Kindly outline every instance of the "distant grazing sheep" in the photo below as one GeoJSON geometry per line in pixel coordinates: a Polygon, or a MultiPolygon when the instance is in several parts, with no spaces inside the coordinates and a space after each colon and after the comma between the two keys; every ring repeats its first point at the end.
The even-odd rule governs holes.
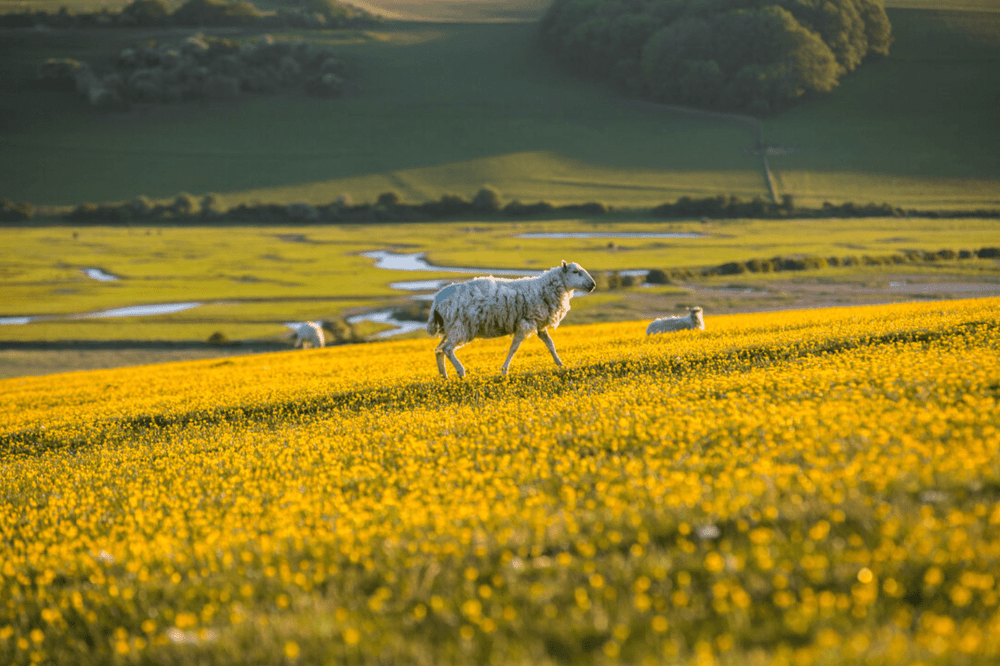
{"type": "Polygon", "coordinates": [[[315,322],[303,322],[294,324],[286,324],[286,326],[292,329],[295,333],[294,348],[304,348],[308,347],[321,348],[325,346],[325,341],[323,331],[320,325],[315,322]]]}
{"type": "Polygon", "coordinates": [[[696,306],[689,309],[689,314],[685,316],[676,316],[659,318],[650,323],[647,329],[647,335],[691,329],[704,330],[705,327],[702,308],[696,306]]]}
{"type": "Polygon", "coordinates": [[[447,286],[435,294],[426,330],[432,335],[443,334],[443,339],[434,351],[441,376],[448,379],[444,360],[446,355],[460,377],[465,377],[465,370],[454,351],[476,338],[493,338],[513,334],[513,341],[500,373],[506,375],[512,358],[523,341],[535,331],[548,348],[557,366],[563,365],[557,354],[553,341],[546,329],[556,328],[570,309],[570,300],[575,289],[593,291],[596,285],[592,277],[578,264],[563,261],[560,266],[549,269],[537,277],[506,279],[489,276],[447,286]]]}

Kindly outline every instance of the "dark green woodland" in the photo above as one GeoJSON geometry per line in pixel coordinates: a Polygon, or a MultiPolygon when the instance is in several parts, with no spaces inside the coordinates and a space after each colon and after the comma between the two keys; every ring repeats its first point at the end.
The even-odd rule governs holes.
{"type": "Polygon", "coordinates": [[[613,81],[636,95],[659,101],[763,116],[786,108],[809,95],[830,92],[843,77],[871,57],[888,55],[893,33],[881,0],[556,0],[544,17],[541,28],[543,42],[555,56],[577,70],[613,81]]]}

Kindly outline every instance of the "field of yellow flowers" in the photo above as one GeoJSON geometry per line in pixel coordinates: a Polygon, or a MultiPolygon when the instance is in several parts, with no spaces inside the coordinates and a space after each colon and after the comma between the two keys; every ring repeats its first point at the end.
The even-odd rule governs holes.
{"type": "Polygon", "coordinates": [[[537,339],[524,344],[507,379],[497,375],[508,341],[476,341],[461,352],[469,377],[440,381],[428,339],[0,381],[0,663],[23,664],[830,664],[997,664],[1000,652],[1000,299],[985,299],[706,318],[707,330],[646,338],[643,322],[568,327],[553,334],[566,367],[557,369],[537,339]]]}

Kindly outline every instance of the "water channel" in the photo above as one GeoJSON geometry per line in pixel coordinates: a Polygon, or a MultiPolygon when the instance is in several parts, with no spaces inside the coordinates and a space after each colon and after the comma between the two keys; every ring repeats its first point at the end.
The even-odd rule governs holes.
{"type": "MultiPolygon", "coordinates": [[[[514,277],[534,276],[542,274],[543,270],[440,266],[428,264],[424,252],[408,253],[395,253],[385,249],[361,253],[364,257],[373,259],[377,268],[401,271],[439,272],[514,277]]],[[[150,316],[175,313],[201,306],[204,302],[183,302],[139,305],[117,308],[95,312],[65,315],[35,315],[0,317],[0,325],[22,325],[34,322],[64,319],[83,319],[150,316]]],[[[540,232],[519,234],[518,238],[533,239],[640,238],[695,238],[703,235],[695,233],[621,232],[540,232]]],[[[381,332],[374,337],[383,338],[410,332],[425,327],[423,322],[395,319],[393,309],[385,309],[349,317],[347,322],[354,323],[365,321],[391,325],[396,328],[381,332]]],[[[393,289],[404,291],[435,291],[456,280],[452,279],[424,279],[390,283],[393,289]]],[[[97,268],[85,268],[81,271],[92,279],[103,282],[121,281],[121,277],[97,268]]],[[[620,271],[624,275],[646,275],[646,270],[620,271]]],[[[413,299],[431,299],[431,294],[413,295],[413,299]]]]}

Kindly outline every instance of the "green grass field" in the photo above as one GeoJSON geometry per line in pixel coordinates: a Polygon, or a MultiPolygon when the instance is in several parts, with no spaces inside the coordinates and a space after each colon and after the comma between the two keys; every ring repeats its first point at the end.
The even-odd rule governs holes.
{"type": "MultiPolygon", "coordinates": [[[[73,57],[101,64],[123,47],[147,38],[178,39],[189,31],[9,32],[0,43],[0,74],[18,93],[0,99],[3,197],[45,205],[127,200],[139,195],[171,199],[177,192],[217,193],[222,203],[307,201],[324,204],[344,194],[365,202],[390,189],[409,202],[436,198],[447,192],[470,196],[486,183],[499,189],[506,200],[569,202],[597,200],[620,206],[650,206],[685,195],[768,195],[758,161],[742,151],[753,139],[745,124],[667,110],[662,106],[626,98],[599,83],[574,77],[556,66],[538,48],[532,23],[390,23],[378,30],[340,33],[288,32],[278,37],[335,43],[358,70],[359,91],[337,100],[259,98],[242,104],[193,105],[135,110],[126,114],[99,114],[63,94],[30,86],[35,66],[45,57],[73,57]]],[[[891,56],[856,73],[831,94],[764,123],[767,142],[797,147],[797,154],[771,159],[780,193],[793,193],[803,202],[884,200],[902,206],[990,207],[1000,202],[1000,175],[995,158],[1000,142],[993,125],[1000,57],[997,16],[990,13],[890,10],[898,40],[891,56]]],[[[436,3],[442,13],[456,3],[436,3]]]]}
{"type": "Polygon", "coordinates": [[[793,193],[799,202],[815,204],[840,198],[842,192],[853,192],[856,201],[906,201],[912,206],[926,208],[995,207],[1000,199],[1000,170],[996,156],[1000,151],[1000,135],[995,131],[997,102],[1000,91],[1000,13],[889,10],[896,40],[888,58],[867,65],[845,79],[831,96],[809,102],[763,124],[767,142],[795,147],[799,152],[770,160],[779,192],[793,193]]]}

